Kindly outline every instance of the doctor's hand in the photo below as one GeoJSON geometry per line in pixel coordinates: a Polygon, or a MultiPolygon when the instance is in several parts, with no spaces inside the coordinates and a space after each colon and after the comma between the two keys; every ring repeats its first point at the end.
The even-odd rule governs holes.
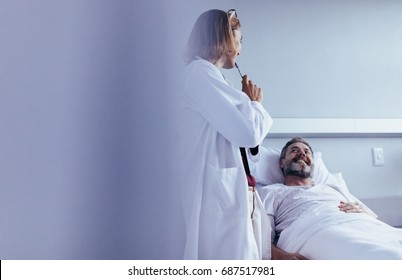
{"type": "Polygon", "coordinates": [[[338,207],[340,210],[346,213],[360,213],[365,212],[362,208],[358,203],[359,202],[345,202],[341,201],[339,206],[338,207]]]}
{"type": "Polygon", "coordinates": [[[263,98],[263,93],[262,89],[258,87],[250,80],[249,79],[247,75],[244,75],[242,81],[242,91],[245,92],[248,97],[249,95],[249,97],[251,101],[255,101],[262,102],[263,98]]]}

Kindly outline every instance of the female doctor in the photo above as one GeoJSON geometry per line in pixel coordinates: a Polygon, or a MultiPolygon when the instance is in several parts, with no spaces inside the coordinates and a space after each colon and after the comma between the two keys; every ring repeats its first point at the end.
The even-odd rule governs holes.
{"type": "Polygon", "coordinates": [[[186,226],[186,239],[184,259],[262,259],[261,251],[254,236],[248,204],[248,187],[239,147],[253,147],[260,144],[268,132],[273,121],[262,105],[263,92],[245,75],[242,79],[242,91],[235,89],[228,84],[220,70],[233,68],[241,50],[242,38],[239,20],[235,11],[210,10],[200,15],[193,28],[188,41],[185,58],[187,64],[180,83],[181,131],[181,179],[183,207],[186,226]]]}

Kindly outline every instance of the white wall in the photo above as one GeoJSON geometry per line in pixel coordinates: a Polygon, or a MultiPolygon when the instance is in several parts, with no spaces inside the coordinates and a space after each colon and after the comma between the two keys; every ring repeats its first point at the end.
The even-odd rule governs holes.
{"type": "MultiPolygon", "coordinates": [[[[286,0],[282,1],[270,0],[268,1],[232,1],[230,5],[237,8],[242,24],[243,40],[243,50],[238,60],[242,72],[249,74],[252,79],[264,89],[265,95],[264,103],[274,117],[294,117],[329,118],[333,117],[358,118],[402,118],[402,111],[398,107],[402,100],[402,51],[402,1],[358,0],[324,1],[314,0],[286,0]]],[[[239,79],[237,71],[227,71],[227,75],[237,86],[239,79]]]]}

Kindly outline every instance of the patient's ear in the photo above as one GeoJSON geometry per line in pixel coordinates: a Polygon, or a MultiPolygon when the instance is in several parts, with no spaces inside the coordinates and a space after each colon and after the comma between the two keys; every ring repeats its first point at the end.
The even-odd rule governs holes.
{"type": "Polygon", "coordinates": [[[281,159],[280,161],[280,165],[279,163],[281,169],[283,169],[284,165],[284,159],[281,159]]]}

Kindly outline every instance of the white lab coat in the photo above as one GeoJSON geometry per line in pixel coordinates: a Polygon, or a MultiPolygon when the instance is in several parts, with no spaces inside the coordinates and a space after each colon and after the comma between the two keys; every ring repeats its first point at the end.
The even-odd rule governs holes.
{"type": "Polygon", "coordinates": [[[187,65],[181,79],[180,98],[181,108],[180,121],[181,135],[180,140],[181,160],[180,165],[182,177],[181,182],[181,190],[186,227],[186,241],[184,259],[261,259],[260,252],[255,240],[248,210],[248,187],[240,153],[239,147],[253,147],[261,143],[272,124],[272,119],[259,102],[251,101],[246,94],[230,86],[217,67],[204,59],[197,59],[187,65]]]}

